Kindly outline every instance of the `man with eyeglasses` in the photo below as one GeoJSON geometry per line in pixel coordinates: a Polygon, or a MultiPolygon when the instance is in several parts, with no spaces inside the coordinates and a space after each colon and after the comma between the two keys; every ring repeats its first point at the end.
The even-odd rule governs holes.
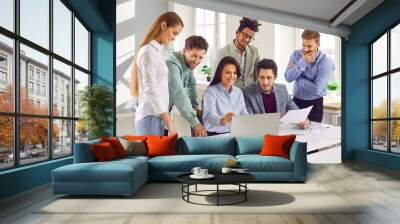
{"type": "Polygon", "coordinates": [[[238,28],[236,32],[236,37],[233,41],[222,48],[218,51],[216,59],[213,68],[214,69],[216,68],[220,60],[226,56],[230,56],[234,58],[239,62],[241,70],[241,75],[236,81],[234,85],[242,89],[249,85],[257,81],[257,76],[255,73],[255,66],[259,61],[259,57],[258,50],[255,46],[249,45],[252,40],[253,42],[255,33],[259,31],[258,30],[260,25],[257,20],[252,19],[243,17],[238,28]]]}

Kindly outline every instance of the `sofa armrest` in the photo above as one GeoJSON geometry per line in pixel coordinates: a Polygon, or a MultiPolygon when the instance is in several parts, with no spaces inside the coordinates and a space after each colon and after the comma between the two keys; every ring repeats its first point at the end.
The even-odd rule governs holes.
{"type": "Polygon", "coordinates": [[[297,141],[293,143],[293,144],[290,151],[290,159],[293,163],[294,169],[293,173],[293,177],[295,181],[305,181],[306,179],[307,165],[307,143],[301,142],[297,142],[297,141]]]}
{"type": "Polygon", "coordinates": [[[91,150],[91,145],[94,144],[100,143],[99,139],[94,141],[84,142],[80,143],[76,143],[74,144],[73,163],[78,163],[95,162],[96,160],[91,150]]]}

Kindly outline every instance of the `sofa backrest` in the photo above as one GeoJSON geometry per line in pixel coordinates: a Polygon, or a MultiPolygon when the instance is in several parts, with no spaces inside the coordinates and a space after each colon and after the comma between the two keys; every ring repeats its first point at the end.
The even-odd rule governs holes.
{"type": "Polygon", "coordinates": [[[74,147],[73,158],[73,163],[80,163],[91,162],[95,162],[96,160],[92,151],[91,150],[91,145],[100,143],[100,140],[95,140],[91,141],[83,142],[79,143],[75,143],[74,147]]]}
{"type": "Polygon", "coordinates": [[[218,136],[213,136],[205,138],[197,137],[183,137],[178,140],[177,147],[177,154],[187,154],[191,155],[202,154],[218,154],[235,155],[235,138],[227,136],[222,137],[218,136]]]}
{"type": "Polygon", "coordinates": [[[261,136],[256,136],[258,137],[236,137],[236,155],[251,154],[258,154],[260,153],[263,146],[264,140],[265,139],[261,136]]]}

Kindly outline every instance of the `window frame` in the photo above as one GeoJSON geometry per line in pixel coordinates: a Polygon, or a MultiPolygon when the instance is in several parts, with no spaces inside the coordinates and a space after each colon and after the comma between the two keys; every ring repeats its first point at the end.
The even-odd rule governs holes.
{"type": "Polygon", "coordinates": [[[400,117],[392,117],[392,101],[391,94],[392,90],[391,85],[391,81],[393,76],[400,72],[400,66],[396,68],[391,69],[391,50],[392,52],[391,43],[391,32],[395,27],[400,26],[400,21],[397,21],[374,39],[368,44],[369,50],[369,108],[369,150],[384,152],[398,155],[400,152],[393,152],[392,149],[392,125],[391,125],[393,121],[400,121],[400,117]],[[373,89],[374,91],[373,81],[382,77],[386,77],[387,94],[387,102],[386,109],[387,111],[386,118],[373,118],[373,89]],[[387,35],[387,52],[386,50],[387,57],[387,61],[386,68],[385,72],[374,75],[373,66],[374,66],[373,59],[373,44],[377,42],[383,35],[387,35]],[[373,123],[377,121],[387,121],[386,128],[387,128],[386,135],[387,135],[386,142],[386,150],[381,150],[374,148],[373,123]]]}
{"type": "MultiPolygon", "coordinates": [[[[92,43],[91,44],[92,31],[78,14],[72,8],[65,0],[59,0],[71,13],[70,23],[72,28],[71,33],[71,59],[68,59],[54,52],[53,25],[54,18],[53,15],[53,0],[48,0],[49,8],[49,45],[48,49],[20,35],[20,0],[14,0],[13,3],[14,16],[13,21],[14,30],[12,31],[0,26],[0,35],[11,39],[13,42],[12,62],[10,70],[14,80],[13,105],[14,108],[12,112],[4,112],[0,111],[0,116],[5,117],[12,117],[13,121],[13,166],[0,168],[0,172],[44,162],[56,159],[60,159],[73,156],[75,139],[75,123],[80,119],[75,114],[75,107],[70,108],[72,113],[68,116],[59,116],[53,115],[53,59],[72,67],[71,68],[71,90],[72,95],[71,104],[74,105],[75,101],[75,89],[73,84],[75,81],[75,68],[88,76],[89,80],[88,86],[92,85],[91,53],[92,43]],[[20,97],[21,85],[20,74],[21,66],[20,45],[22,44],[47,56],[49,60],[45,88],[45,95],[48,96],[47,102],[49,108],[46,115],[21,113],[20,108],[20,97]],[[20,118],[42,118],[47,119],[48,124],[47,147],[48,154],[41,160],[37,162],[30,162],[22,164],[20,156],[20,118]],[[53,123],[58,120],[65,120],[71,122],[71,152],[67,155],[57,156],[53,155],[54,151],[53,143],[53,123]],[[79,21],[88,32],[88,70],[75,63],[75,18],[79,21]]],[[[42,81],[41,76],[43,71],[39,73],[39,80],[36,79],[36,74],[37,68],[33,67],[33,80],[30,76],[30,70],[31,66],[27,63],[26,72],[26,83],[27,91],[29,91],[28,82],[32,81],[34,86],[34,92],[36,92],[35,85],[39,83],[42,89],[42,81]]],[[[33,94],[38,97],[44,97],[41,90],[39,95],[33,94]]]]}
{"type": "MultiPolygon", "coordinates": [[[[214,35],[213,39],[215,50],[216,48],[215,57],[217,54],[219,49],[225,46],[227,44],[226,39],[224,43],[222,45],[220,39],[221,30],[224,29],[225,31],[225,38],[226,38],[226,18],[227,14],[220,12],[212,10],[205,9],[203,8],[193,7],[192,9],[192,13],[194,32],[197,36],[198,35],[196,31],[198,27],[202,27],[204,32],[205,27],[208,26],[212,25],[214,28],[214,35]],[[198,26],[197,15],[197,11],[200,10],[204,10],[204,14],[206,10],[214,12],[214,23],[205,23],[205,13],[204,15],[204,19],[203,24],[199,25],[198,26]],[[225,22],[223,23],[221,22],[220,17],[222,13],[225,17],[225,22]]],[[[211,46],[209,42],[209,48],[205,57],[202,61],[196,68],[194,71],[194,75],[197,80],[201,80],[205,79],[205,76],[200,72],[201,68],[204,64],[205,58],[210,58],[210,62],[209,66],[213,66],[213,58],[210,57],[210,48],[211,46]]],[[[202,36],[205,38],[205,35],[202,36]]]]}

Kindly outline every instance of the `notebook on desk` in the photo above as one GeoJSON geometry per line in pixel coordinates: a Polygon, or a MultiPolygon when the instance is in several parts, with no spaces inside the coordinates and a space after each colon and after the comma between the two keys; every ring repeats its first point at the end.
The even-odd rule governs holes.
{"type": "Polygon", "coordinates": [[[279,135],[279,129],[280,113],[269,113],[267,114],[244,115],[238,116],[234,116],[232,119],[231,136],[236,137],[246,137],[263,136],[266,134],[279,135]]]}

